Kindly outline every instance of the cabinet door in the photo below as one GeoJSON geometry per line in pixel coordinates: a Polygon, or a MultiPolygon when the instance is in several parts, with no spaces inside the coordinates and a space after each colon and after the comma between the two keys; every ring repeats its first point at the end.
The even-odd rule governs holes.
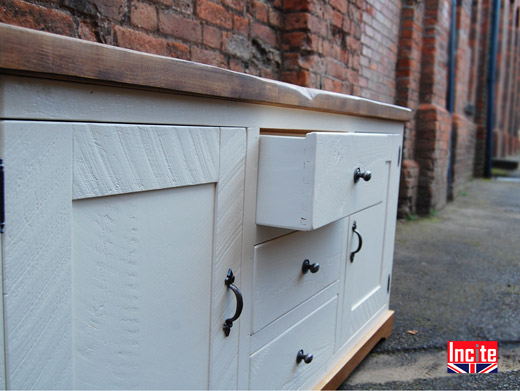
{"type": "Polygon", "coordinates": [[[226,349],[228,366],[236,368],[228,386],[236,387],[238,337],[233,333],[223,344],[210,347],[210,340],[219,341],[223,320],[233,314],[235,304],[224,283],[227,269],[232,267],[239,285],[245,144],[245,129],[230,129],[186,127],[55,123],[4,121],[1,126],[3,156],[5,164],[6,230],[3,239],[4,292],[7,383],[13,388],[189,388],[204,389],[220,382],[211,365],[211,357],[226,349]]]}
{"type": "Polygon", "coordinates": [[[385,191],[381,196],[382,201],[373,206],[355,213],[345,220],[345,230],[348,234],[348,242],[345,263],[344,294],[341,336],[341,342],[345,343],[349,341],[379,314],[388,307],[389,297],[389,281],[391,272],[395,231],[397,199],[397,191],[399,176],[400,156],[400,140],[399,136],[393,136],[388,146],[385,175],[378,178],[385,191]]]}

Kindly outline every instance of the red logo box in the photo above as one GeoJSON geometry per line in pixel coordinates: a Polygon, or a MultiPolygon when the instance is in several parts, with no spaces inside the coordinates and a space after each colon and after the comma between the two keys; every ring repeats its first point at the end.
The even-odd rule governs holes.
{"type": "Polygon", "coordinates": [[[448,373],[496,373],[498,370],[498,345],[497,341],[448,341],[447,350],[447,369],[448,373]]]}

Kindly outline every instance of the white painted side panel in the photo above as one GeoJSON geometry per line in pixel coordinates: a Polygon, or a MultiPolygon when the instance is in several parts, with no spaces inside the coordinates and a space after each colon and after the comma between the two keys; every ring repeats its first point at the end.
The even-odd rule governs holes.
{"type": "Polygon", "coordinates": [[[334,348],[334,338],[337,303],[337,295],[335,297],[279,336],[274,340],[251,356],[250,363],[250,389],[297,389],[307,381],[313,374],[314,370],[323,366],[332,355],[334,348]],[[301,348],[306,354],[310,353],[314,356],[312,362],[308,364],[302,362],[298,364],[296,360],[297,354],[301,348]]]}
{"type": "Polygon", "coordinates": [[[210,300],[211,295],[210,276],[212,252],[214,184],[196,186],[75,201],[73,205],[73,233],[74,387],[86,389],[203,389],[208,388],[210,300]]]}
{"type": "Polygon", "coordinates": [[[76,199],[166,188],[216,182],[218,175],[219,128],[214,128],[102,124],[83,124],[74,126],[74,169],[73,198],[76,199]]]}
{"type": "Polygon", "coordinates": [[[4,121],[1,126],[5,169],[5,189],[6,229],[3,238],[4,297],[7,386],[13,389],[72,389],[71,300],[71,252],[72,130],[69,124],[4,121]]]}
{"type": "Polygon", "coordinates": [[[255,247],[253,294],[253,317],[252,332],[256,333],[267,325],[334,282],[339,279],[340,260],[343,231],[343,225],[334,223],[311,232],[297,232],[262,244],[255,247]],[[302,264],[307,258],[311,264],[317,263],[321,266],[316,273],[302,273],[302,264]]]}
{"type": "MultiPolygon", "coordinates": [[[[6,377],[5,368],[6,370],[5,361],[5,343],[4,320],[4,315],[3,296],[1,301],[0,299],[0,389],[5,390],[6,388],[6,377]]],[[[4,293],[3,284],[3,272],[0,266],[0,291],[4,293]]],[[[0,265],[3,264],[3,248],[2,239],[0,239],[0,265]]],[[[3,155],[3,149],[2,151],[2,157],[3,155]]]]}
{"type": "Polygon", "coordinates": [[[387,173],[385,165],[392,143],[389,135],[374,134],[334,133],[312,132],[305,137],[261,136],[257,206],[257,224],[300,230],[312,230],[323,226],[381,201],[387,190],[385,186],[387,173]],[[354,172],[357,167],[363,172],[368,171],[372,172],[372,178],[368,182],[361,179],[354,183],[354,172]]]}
{"type": "MultiPolygon", "coordinates": [[[[212,285],[211,338],[210,389],[237,389],[239,339],[241,323],[240,319],[234,323],[229,336],[224,335],[223,326],[225,319],[233,316],[236,308],[236,300],[232,291],[224,283],[229,267],[236,277],[235,284],[239,289],[242,285],[242,252],[244,201],[246,142],[246,129],[222,128],[221,132],[219,181],[217,185],[216,194],[213,274],[212,285]]],[[[243,306],[246,312],[250,307],[250,303],[246,301],[243,306]]]]}
{"type": "Polygon", "coordinates": [[[301,137],[279,136],[260,136],[256,219],[256,223],[262,225],[301,230],[308,230],[311,223],[313,174],[314,170],[314,160],[312,156],[306,160],[306,155],[313,153],[309,149],[308,139],[301,137]]]}

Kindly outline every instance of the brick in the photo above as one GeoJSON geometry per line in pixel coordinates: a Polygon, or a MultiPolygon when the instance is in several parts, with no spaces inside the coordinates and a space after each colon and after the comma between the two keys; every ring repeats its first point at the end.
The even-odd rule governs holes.
{"type": "Polygon", "coordinates": [[[279,28],[283,26],[283,14],[279,11],[273,8],[269,8],[269,24],[274,27],[279,28]]]}
{"type": "Polygon", "coordinates": [[[80,21],[78,28],[78,34],[79,38],[87,40],[94,42],[97,42],[97,40],[94,28],[88,23],[84,21],[80,21]]]}
{"type": "Polygon", "coordinates": [[[272,79],[276,79],[276,75],[277,76],[273,71],[272,69],[262,68],[261,71],[260,76],[265,78],[272,79]]]}
{"type": "Polygon", "coordinates": [[[285,23],[284,23],[286,31],[291,31],[295,30],[308,29],[309,23],[310,14],[306,12],[300,12],[296,13],[292,13],[285,16],[285,23]]]}
{"type": "Polygon", "coordinates": [[[259,21],[267,24],[268,22],[269,9],[268,9],[267,5],[262,2],[258,0],[252,0],[250,4],[251,4],[250,11],[251,11],[253,16],[259,21]]]}
{"type": "Polygon", "coordinates": [[[197,62],[215,66],[223,68],[227,68],[227,63],[226,59],[223,54],[217,51],[209,50],[196,47],[192,48],[191,60],[197,62]]]}
{"type": "Polygon", "coordinates": [[[198,0],[196,8],[197,15],[202,19],[208,22],[228,29],[232,29],[232,14],[228,11],[222,6],[218,4],[212,2],[208,0],[198,0]]]}
{"type": "Polygon", "coordinates": [[[154,37],[144,33],[120,26],[115,26],[114,29],[118,46],[126,48],[150,53],[154,54],[165,55],[166,51],[166,41],[163,39],[154,37]]]}
{"type": "Polygon", "coordinates": [[[311,73],[308,71],[297,71],[295,72],[283,72],[282,76],[282,80],[287,82],[290,83],[306,87],[310,85],[311,77],[311,73]]]}
{"type": "Polygon", "coordinates": [[[239,33],[243,33],[244,35],[248,35],[249,31],[249,20],[246,18],[242,16],[238,15],[234,15],[233,18],[233,28],[234,32],[239,33]]]}
{"type": "Polygon", "coordinates": [[[277,44],[275,31],[271,28],[265,25],[255,22],[251,25],[251,37],[260,39],[269,45],[274,47],[277,44]]]}
{"type": "Polygon", "coordinates": [[[118,21],[122,21],[125,13],[127,2],[126,0],[90,0],[95,6],[98,11],[103,15],[114,20],[118,21]]]}
{"type": "Polygon", "coordinates": [[[168,55],[175,58],[179,58],[181,59],[188,60],[190,59],[189,48],[188,46],[182,43],[176,42],[168,42],[167,47],[168,55]]]}
{"type": "Polygon", "coordinates": [[[244,64],[239,60],[232,58],[229,61],[229,69],[230,69],[237,72],[244,72],[245,68],[244,69],[244,64]]]}
{"type": "Polygon", "coordinates": [[[159,11],[159,30],[164,33],[172,36],[178,38],[193,42],[202,42],[202,27],[200,22],[178,14],[163,11],[159,11]]]}
{"type": "Polygon", "coordinates": [[[345,66],[341,63],[337,61],[332,59],[328,59],[326,62],[326,73],[334,78],[343,80],[344,78],[345,80],[345,70],[346,72],[345,66]]]}
{"type": "Polygon", "coordinates": [[[135,2],[131,4],[130,18],[131,24],[137,27],[152,31],[157,28],[157,11],[155,7],[147,3],[139,2],[135,2]]]}
{"type": "Polygon", "coordinates": [[[246,0],[222,0],[222,3],[236,10],[241,12],[245,10],[246,6],[246,0]]]}
{"type": "Polygon", "coordinates": [[[203,44],[212,48],[218,49],[221,47],[222,39],[222,32],[217,28],[211,26],[205,25],[204,24],[202,33],[203,35],[203,44]]]}
{"type": "Polygon", "coordinates": [[[330,0],[330,4],[338,10],[343,13],[346,13],[348,8],[348,4],[347,0],[330,0]]]}
{"type": "Polygon", "coordinates": [[[3,1],[0,7],[0,22],[16,25],[33,29],[41,30],[53,33],[70,36],[74,36],[75,32],[73,20],[69,14],[53,9],[49,9],[39,6],[31,4],[18,0],[3,1]]]}

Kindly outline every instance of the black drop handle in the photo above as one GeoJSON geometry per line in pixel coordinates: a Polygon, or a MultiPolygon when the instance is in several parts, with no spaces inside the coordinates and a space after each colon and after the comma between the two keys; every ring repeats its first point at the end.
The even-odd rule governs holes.
{"type": "Polygon", "coordinates": [[[358,236],[358,248],[354,251],[350,253],[350,262],[352,263],[354,260],[355,254],[359,252],[361,250],[363,243],[362,237],[360,233],[355,229],[357,229],[357,225],[355,220],[352,226],[352,232],[358,236]]]}
{"type": "Polygon", "coordinates": [[[225,320],[223,327],[224,332],[226,336],[229,336],[232,325],[233,327],[233,322],[237,320],[240,316],[242,312],[243,308],[243,298],[241,293],[239,289],[234,285],[235,277],[231,269],[229,269],[225,280],[225,284],[232,290],[236,297],[237,305],[235,313],[233,317],[225,320]]]}
{"type": "Polygon", "coordinates": [[[359,167],[355,169],[354,176],[354,182],[356,183],[362,178],[363,180],[369,182],[372,176],[372,175],[370,171],[361,172],[361,170],[359,167]]]}
{"type": "Polygon", "coordinates": [[[303,361],[307,364],[311,363],[311,362],[313,359],[313,355],[311,354],[305,354],[303,349],[302,349],[298,351],[296,360],[298,364],[302,361],[303,361]]]}
{"type": "Polygon", "coordinates": [[[305,259],[302,265],[302,271],[305,275],[309,270],[311,273],[315,273],[319,271],[320,267],[319,263],[312,263],[312,265],[308,259],[305,259]]]}

